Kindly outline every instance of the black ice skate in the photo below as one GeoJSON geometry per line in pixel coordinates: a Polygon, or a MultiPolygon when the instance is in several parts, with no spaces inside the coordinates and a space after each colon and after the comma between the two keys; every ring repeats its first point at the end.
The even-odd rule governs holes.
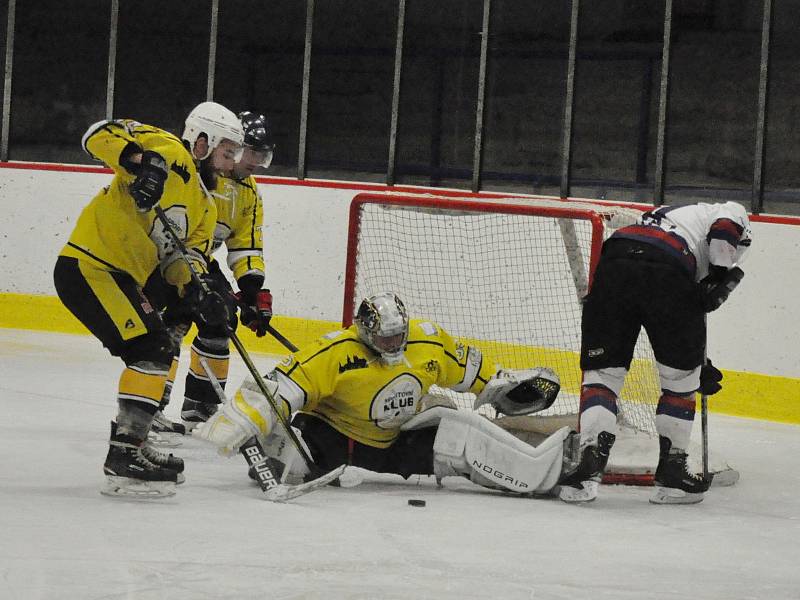
{"type": "Polygon", "coordinates": [[[206,422],[210,417],[216,413],[219,403],[213,403],[201,402],[186,398],[184,401],[181,412],[181,418],[185,424],[186,431],[190,431],[195,428],[198,424],[206,422]]]}
{"type": "Polygon", "coordinates": [[[142,442],[130,436],[116,433],[116,423],[112,423],[112,434],[109,444],[109,450],[104,465],[104,472],[107,477],[106,485],[101,491],[104,495],[143,498],[154,498],[174,496],[178,475],[176,471],[154,463],[145,456],[142,442]]]}
{"type": "Polygon", "coordinates": [[[610,452],[616,436],[603,430],[598,434],[597,438],[586,443],[580,450],[580,461],[576,469],[565,477],[559,484],[561,488],[558,498],[569,503],[588,502],[596,499],[598,487],[607,464],[610,452]]]}
{"type": "Polygon", "coordinates": [[[673,448],[670,439],[660,435],[660,455],[654,483],[656,489],[649,502],[656,504],[688,504],[701,502],[710,485],[713,474],[706,480],[701,475],[688,472],[687,464],[687,454],[684,450],[673,448]]]}
{"type": "Polygon", "coordinates": [[[167,469],[175,471],[177,475],[176,483],[180,484],[185,482],[184,467],[184,462],[182,458],[177,457],[170,453],[168,454],[160,452],[147,441],[141,446],[141,451],[145,458],[157,466],[167,469]]]}
{"type": "Polygon", "coordinates": [[[155,414],[151,427],[151,431],[160,434],[165,434],[163,433],[185,435],[186,433],[186,428],[184,424],[174,422],[164,415],[160,409],[155,414]]]}

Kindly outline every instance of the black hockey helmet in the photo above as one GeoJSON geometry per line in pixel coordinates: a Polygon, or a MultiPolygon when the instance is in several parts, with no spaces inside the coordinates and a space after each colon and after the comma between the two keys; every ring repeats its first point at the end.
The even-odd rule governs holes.
{"type": "Polygon", "coordinates": [[[275,146],[267,120],[264,115],[249,111],[244,111],[238,114],[244,133],[244,143],[246,162],[252,166],[259,166],[265,168],[269,167],[272,161],[275,146]]]}
{"type": "Polygon", "coordinates": [[[244,145],[252,148],[255,150],[274,150],[274,144],[267,119],[264,115],[249,111],[242,111],[238,116],[241,121],[244,132],[244,145]]]}

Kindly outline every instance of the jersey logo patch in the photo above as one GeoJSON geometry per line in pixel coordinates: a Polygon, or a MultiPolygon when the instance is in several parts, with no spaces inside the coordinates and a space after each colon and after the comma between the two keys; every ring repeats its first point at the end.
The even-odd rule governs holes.
{"type": "Polygon", "coordinates": [[[343,365],[339,364],[339,373],[343,373],[350,370],[360,369],[367,368],[368,364],[366,358],[362,358],[357,356],[353,357],[348,356],[346,361],[343,365]]]}
{"type": "Polygon", "coordinates": [[[380,429],[396,429],[416,414],[416,407],[422,395],[422,385],[418,379],[409,373],[404,373],[391,381],[377,393],[370,408],[370,417],[380,429]]]}
{"type": "Polygon", "coordinates": [[[173,162],[170,169],[182,178],[183,182],[188,184],[190,179],[190,175],[185,165],[173,162]]]}

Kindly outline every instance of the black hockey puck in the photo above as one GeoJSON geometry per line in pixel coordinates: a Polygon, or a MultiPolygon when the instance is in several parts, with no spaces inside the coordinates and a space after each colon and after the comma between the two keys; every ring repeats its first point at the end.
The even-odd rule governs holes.
{"type": "Polygon", "coordinates": [[[424,500],[416,499],[409,499],[408,501],[408,505],[418,507],[424,507],[426,506],[426,502],[424,500]]]}

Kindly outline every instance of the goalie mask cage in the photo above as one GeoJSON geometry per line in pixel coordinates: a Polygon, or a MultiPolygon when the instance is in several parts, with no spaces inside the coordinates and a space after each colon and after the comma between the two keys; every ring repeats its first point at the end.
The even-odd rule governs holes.
{"type": "MultiPolygon", "coordinates": [[[[579,364],[581,301],[588,291],[604,240],[615,228],[633,223],[641,211],[594,203],[525,198],[459,198],[388,193],[361,193],[354,198],[350,207],[343,324],[349,327],[360,299],[382,291],[395,291],[405,303],[411,317],[434,320],[454,336],[481,349],[486,360],[504,368],[551,367],[560,377],[562,389],[554,405],[546,411],[525,417],[501,417],[497,422],[529,442],[564,425],[577,428],[581,375],[579,364]]],[[[659,447],[655,437],[655,410],[661,389],[650,344],[643,330],[618,405],[619,437],[611,456],[605,482],[651,484],[659,447]]],[[[473,395],[436,389],[460,409],[472,410],[473,395]]],[[[478,409],[489,418],[497,417],[489,407],[478,409]]]]}

